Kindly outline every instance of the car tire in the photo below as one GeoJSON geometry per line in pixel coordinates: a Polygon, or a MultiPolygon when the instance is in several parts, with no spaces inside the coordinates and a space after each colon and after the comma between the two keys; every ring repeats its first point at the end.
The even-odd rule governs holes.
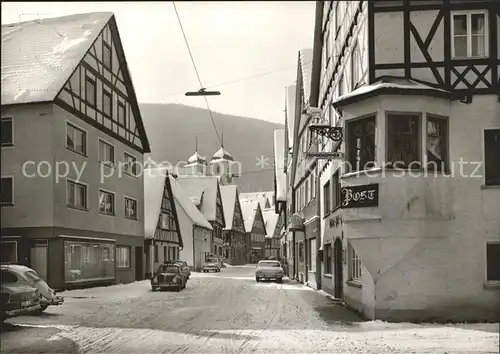
{"type": "Polygon", "coordinates": [[[277,281],[278,283],[282,283],[283,281],[283,279],[282,278],[278,278],[277,281]]]}
{"type": "Polygon", "coordinates": [[[35,315],[41,315],[48,307],[48,305],[41,305],[40,309],[35,312],[35,315]]]}
{"type": "Polygon", "coordinates": [[[179,292],[181,291],[182,287],[182,286],[180,283],[177,287],[176,291],[179,292]]]}
{"type": "Polygon", "coordinates": [[[260,282],[260,278],[258,277],[256,277],[256,282],[260,282]]]}

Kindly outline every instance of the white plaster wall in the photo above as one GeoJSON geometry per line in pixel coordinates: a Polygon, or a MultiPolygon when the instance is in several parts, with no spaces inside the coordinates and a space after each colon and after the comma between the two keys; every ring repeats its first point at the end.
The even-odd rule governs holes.
{"type": "Polygon", "coordinates": [[[180,260],[187,262],[189,266],[194,266],[193,250],[194,246],[193,241],[193,225],[192,221],[186,213],[182,206],[175,199],[175,203],[180,231],[183,243],[183,249],[179,251],[180,260]]]}
{"type": "MultiPolygon", "coordinates": [[[[101,165],[98,160],[98,139],[101,138],[114,145],[115,157],[115,166],[124,161],[124,152],[134,155],[138,162],[143,162],[143,155],[79,119],[68,112],[54,105],[54,115],[55,119],[53,135],[54,161],[64,161],[81,166],[86,162],[80,182],[87,183],[88,211],[82,211],[66,207],[66,179],[54,184],[55,203],[54,208],[54,226],[79,229],[87,229],[95,231],[144,237],[144,181],[141,169],[138,165],[139,177],[135,178],[120,172],[117,166],[114,173],[109,173],[109,168],[101,165]],[[66,149],[66,125],[67,121],[81,128],[87,132],[87,158],[66,149]],[[99,213],[99,188],[101,188],[115,193],[115,216],[103,215],[99,213]],[[124,196],[135,198],[138,202],[138,220],[132,220],[124,218],[125,208],[124,196]],[[100,179],[102,175],[110,177],[100,179]]],[[[73,168],[69,170],[68,178],[74,179],[78,176],[73,168]]]]}
{"type": "MultiPolygon", "coordinates": [[[[2,176],[14,176],[14,206],[1,206],[1,227],[43,227],[54,226],[54,202],[53,198],[54,188],[54,175],[50,175],[45,179],[36,173],[36,166],[28,165],[26,169],[26,174],[35,174],[32,178],[24,175],[22,167],[25,162],[30,161],[37,163],[46,161],[52,166],[54,161],[54,154],[53,127],[54,123],[53,108],[51,104],[35,104],[31,105],[24,105],[2,108],[2,117],[13,117],[14,147],[1,147],[0,171],[2,176]]],[[[40,170],[43,174],[47,172],[46,166],[40,170]]]]}
{"type": "MultiPolygon", "coordinates": [[[[486,318],[497,310],[500,289],[485,288],[485,241],[490,240],[500,240],[500,188],[481,188],[484,182],[483,178],[437,175],[430,173],[426,176],[397,176],[398,171],[380,170],[370,176],[343,176],[342,186],[379,183],[379,207],[342,210],[345,236],[359,255],[363,263],[362,291],[348,287],[345,291],[347,301],[357,306],[361,298],[367,315],[370,310],[370,288],[374,283],[375,297],[374,304],[378,316],[387,316],[388,311],[394,313],[400,310],[427,310],[436,316],[469,318],[480,317],[486,318]]],[[[455,101],[449,102],[434,98],[403,96],[374,98],[346,108],[346,120],[373,112],[378,112],[376,136],[377,158],[379,163],[385,159],[385,110],[412,112],[419,111],[437,114],[449,116],[450,154],[451,163],[456,163],[461,159],[481,162],[483,158],[483,128],[500,127],[500,103],[495,95],[475,96],[472,104],[468,105],[455,101]]],[[[476,167],[472,164],[464,166],[463,171],[470,176],[476,167]]],[[[422,153],[425,153],[425,140],[422,140],[422,153]]],[[[452,166],[457,175],[459,166],[452,166]]]]}

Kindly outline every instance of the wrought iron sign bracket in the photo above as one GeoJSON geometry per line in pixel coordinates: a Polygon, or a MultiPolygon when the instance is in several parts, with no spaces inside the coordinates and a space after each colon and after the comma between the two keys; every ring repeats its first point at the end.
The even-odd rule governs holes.
{"type": "Polygon", "coordinates": [[[316,132],[316,134],[320,136],[329,138],[330,140],[338,142],[343,140],[343,131],[342,127],[333,127],[327,124],[313,124],[309,126],[309,129],[312,133],[316,132]]]}

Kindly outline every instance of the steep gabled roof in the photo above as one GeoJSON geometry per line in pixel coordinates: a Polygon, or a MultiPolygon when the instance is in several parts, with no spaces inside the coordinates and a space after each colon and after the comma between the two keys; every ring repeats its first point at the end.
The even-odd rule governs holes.
{"type": "Polygon", "coordinates": [[[242,211],[242,215],[244,219],[244,223],[246,232],[251,232],[253,228],[253,226],[259,206],[259,202],[257,201],[241,201],[241,198],[240,201],[242,211]]]}
{"type": "Polygon", "coordinates": [[[295,112],[296,100],[296,85],[292,85],[287,87],[286,94],[286,115],[288,135],[289,147],[292,147],[294,143],[295,112]]]}
{"type": "Polygon", "coordinates": [[[299,63],[302,76],[302,87],[304,94],[305,102],[309,102],[310,95],[311,89],[312,65],[313,55],[313,49],[300,49],[299,52],[299,63]]]}
{"type": "Polygon", "coordinates": [[[224,229],[227,230],[231,230],[233,226],[234,214],[236,200],[237,190],[237,185],[226,185],[220,187],[223,206],[224,211],[225,223],[226,225],[224,229]]]}
{"type": "Polygon", "coordinates": [[[188,217],[192,220],[193,224],[202,227],[212,230],[212,226],[198,209],[192,202],[185,192],[183,191],[181,186],[178,184],[176,179],[171,175],[169,175],[170,184],[172,189],[172,192],[176,201],[182,208],[185,212],[188,217]]]}
{"type": "Polygon", "coordinates": [[[2,105],[18,104],[40,102],[50,102],[54,100],[112,16],[112,12],[97,12],[53,18],[49,18],[2,25],[2,42],[1,59],[2,65],[1,84],[2,88],[1,99],[2,105]]]}
{"type": "Polygon", "coordinates": [[[260,203],[261,209],[264,209],[269,207],[273,205],[274,193],[274,191],[267,191],[263,192],[256,192],[240,193],[239,198],[240,196],[240,201],[248,202],[249,201],[256,201],[260,203]]]}
{"type": "Polygon", "coordinates": [[[194,176],[180,175],[177,179],[178,183],[185,192],[189,198],[199,198],[201,202],[200,210],[204,216],[208,221],[212,221],[216,220],[216,209],[218,185],[218,176],[194,176]]]}
{"type": "Polygon", "coordinates": [[[274,130],[274,148],[275,170],[275,187],[276,201],[281,202],[286,200],[286,186],[285,161],[285,130],[274,130]]]}
{"type": "Polygon", "coordinates": [[[10,24],[2,25],[1,74],[1,100],[2,106],[14,105],[31,103],[54,102],[66,83],[81,63],[87,53],[108,23],[113,37],[113,42],[120,62],[121,70],[133,113],[141,140],[143,153],[150,153],[150,147],[140,111],[130,73],[121,41],[115,17],[112,12],[94,12],[51,18],[40,19],[10,24]]]}
{"type": "Polygon", "coordinates": [[[265,224],[266,232],[266,237],[270,238],[274,237],[276,226],[279,220],[279,214],[276,214],[274,208],[263,209],[262,212],[265,224]]]}
{"type": "Polygon", "coordinates": [[[144,173],[144,220],[145,238],[153,238],[158,222],[158,218],[160,214],[163,195],[163,191],[165,187],[166,178],[168,175],[168,169],[157,168],[155,169],[146,169],[144,173]]]}

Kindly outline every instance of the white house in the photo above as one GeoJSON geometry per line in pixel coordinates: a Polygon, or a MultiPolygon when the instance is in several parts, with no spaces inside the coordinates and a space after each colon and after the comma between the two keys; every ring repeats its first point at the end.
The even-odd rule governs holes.
{"type": "Polygon", "coordinates": [[[168,175],[174,198],[181,235],[183,236],[183,247],[180,251],[179,256],[180,260],[186,261],[190,268],[197,271],[201,270],[201,265],[207,255],[211,253],[210,242],[213,229],[211,225],[193,202],[183,190],[173,175],[168,175]]]}

